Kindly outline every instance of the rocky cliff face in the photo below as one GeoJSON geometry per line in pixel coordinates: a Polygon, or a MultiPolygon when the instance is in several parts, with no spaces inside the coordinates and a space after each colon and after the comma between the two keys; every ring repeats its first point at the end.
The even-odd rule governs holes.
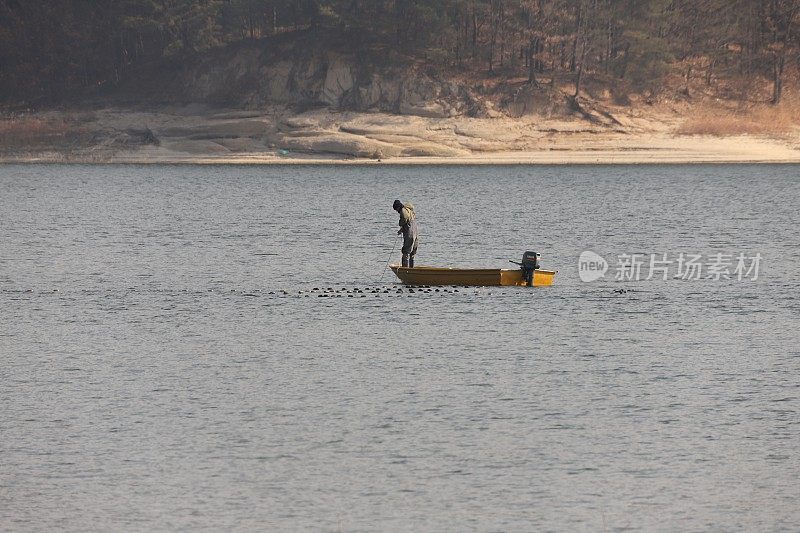
{"type": "Polygon", "coordinates": [[[419,72],[412,68],[374,68],[355,57],[333,52],[318,51],[297,54],[290,58],[281,58],[251,45],[226,55],[218,54],[200,59],[178,73],[173,85],[185,100],[202,103],[257,108],[272,104],[280,104],[304,107],[325,106],[351,111],[377,111],[434,118],[461,116],[486,117],[494,112],[465,85],[419,72]]]}
{"type": "Polygon", "coordinates": [[[223,107],[256,110],[272,105],[290,106],[299,110],[317,107],[327,107],[345,111],[376,112],[432,118],[450,118],[460,116],[478,118],[518,117],[529,115],[545,117],[571,114],[563,93],[552,87],[530,86],[519,80],[512,85],[495,80],[490,90],[479,82],[472,85],[437,74],[411,64],[402,64],[340,51],[315,48],[302,49],[296,42],[289,42],[280,47],[258,42],[232,47],[217,49],[192,58],[183,58],[170,65],[153,66],[130,77],[117,95],[128,101],[159,103],[197,103],[223,107]]]}

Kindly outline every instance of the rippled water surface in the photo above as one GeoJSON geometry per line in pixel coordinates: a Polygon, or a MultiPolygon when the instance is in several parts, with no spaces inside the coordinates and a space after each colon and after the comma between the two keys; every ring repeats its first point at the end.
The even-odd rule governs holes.
{"type": "Polygon", "coordinates": [[[0,166],[0,530],[377,530],[392,531],[671,530],[800,530],[800,277],[798,273],[800,190],[797,166],[414,167],[48,166],[0,166]],[[417,264],[503,267],[529,249],[542,252],[544,266],[559,270],[554,287],[397,292],[393,274],[383,269],[396,242],[395,197],[415,203],[423,234],[417,264]],[[677,259],[679,253],[762,256],[757,279],[663,279],[616,281],[617,255],[634,253],[677,259]],[[580,282],[578,255],[592,249],[611,264],[603,280],[580,282]]]}

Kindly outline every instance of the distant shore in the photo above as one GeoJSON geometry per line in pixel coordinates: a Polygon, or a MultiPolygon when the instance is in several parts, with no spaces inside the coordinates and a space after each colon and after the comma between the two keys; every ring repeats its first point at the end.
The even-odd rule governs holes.
{"type": "Polygon", "coordinates": [[[132,165],[299,165],[402,166],[446,166],[450,165],[477,166],[571,165],[609,165],[688,164],[800,164],[800,156],[784,157],[746,155],[731,157],[726,154],[705,153],[703,157],[695,157],[678,152],[670,153],[650,153],[610,152],[596,153],[576,150],[572,153],[561,152],[554,154],[546,152],[536,153],[497,153],[488,158],[479,156],[446,158],[424,157],[410,157],[379,159],[308,157],[282,157],[242,154],[237,157],[205,157],[193,155],[187,156],[177,155],[166,158],[116,157],[101,160],[76,157],[0,157],[0,164],[132,165]]]}
{"type": "Polygon", "coordinates": [[[15,119],[4,119],[0,148],[0,163],[151,164],[272,164],[439,165],[611,164],[766,163],[800,163],[800,132],[778,135],[682,135],[676,132],[680,123],[674,115],[609,115],[614,121],[534,117],[436,118],[378,113],[339,112],[323,109],[294,114],[282,108],[263,111],[234,111],[182,108],[151,111],[108,109],[82,113],[53,111],[15,119]]]}

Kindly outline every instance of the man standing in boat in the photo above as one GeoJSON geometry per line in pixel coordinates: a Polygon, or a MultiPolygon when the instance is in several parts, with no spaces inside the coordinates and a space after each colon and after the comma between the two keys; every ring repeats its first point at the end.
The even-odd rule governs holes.
{"type": "Polygon", "coordinates": [[[399,200],[395,200],[393,204],[393,209],[399,213],[400,217],[399,224],[400,228],[396,234],[403,234],[402,263],[402,267],[414,267],[414,257],[417,251],[418,241],[418,228],[415,211],[413,205],[409,202],[403,205],[399,200]]]}

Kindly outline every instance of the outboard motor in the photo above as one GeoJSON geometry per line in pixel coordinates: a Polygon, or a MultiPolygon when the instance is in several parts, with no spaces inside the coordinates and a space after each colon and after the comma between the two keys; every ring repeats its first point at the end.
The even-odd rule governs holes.
{"type": "Polygon", "coordinates": [[[540,255],[538,252],[530,251],[526,251],[523,255],[520,265],[525,281],[528,286],[533,286],[533,281],[534,271],[540,268],[540,255]]]}

